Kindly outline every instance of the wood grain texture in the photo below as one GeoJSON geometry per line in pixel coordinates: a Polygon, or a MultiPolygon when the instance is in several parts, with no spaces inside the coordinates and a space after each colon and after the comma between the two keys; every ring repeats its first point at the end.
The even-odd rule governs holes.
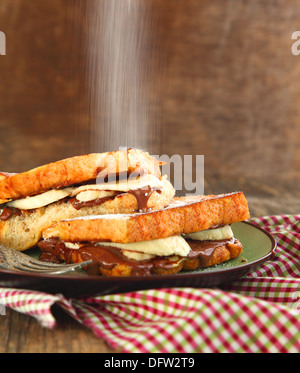
{"type": "Polygon", "coordinates": [[[52,330],[41,327],[35,319],[26,315],[7,309],[5,315],[0,316],[1,341],[0,344],[0,353],[62,353],[66,352],[73,353],[101,353],[114,352],[104,341],[98,338],[89,330],[77,322],[58,307],[54,305],[53,314],[57,322],[57,326],[52,330]]]}
{"type": "Polygon", "coordinates": [[[274,1],[203,1],[188,1],[184,2],[173,2],[174,7],[178,6],[178,15],[171,28],[169,55],[168,77],[169,87],[165,107],[165,119],[169,135],[166,146],[171,151],[186,154],[187,150],[192,154],[205,154],[206,174],[215,173],[242,175],[246,177],[266,178],[272,176],[283,179],[299,177],[299,141],[292,138],[300,132],[298,107],[299,91],[296,82],[299,75],[299,61],[290,51],[292,30],[298,27],[295,22],[299,15],[299,9],[293,1],[282,3],[274,1]]]}
{"type": "MultiPolygon", "coordinates": [[[[159,19],[157,32],[161,37],[160,52],[153,47],[153,57],[163,59],[163,79],[162,98],[159,106],[151,108],[161,114],[161,134],[150,147],[149,151],[155,154],[205,154],[206,176],[215,173],[261,179],[272,177],[284,180],[299,180],[300,154],[299,98],[300,57],[291,54],[291,34],[297,29],[300,10],[297,1],[249,0],[238,2],[230,0],[201,1],[193,0],[164,0],[159,2],[153,1],[151,17],[159,19]]],[[[65,157],[95,151],[91,148],[89,128],[91,119],[85,73],[87,60],[86,47],[90,33],[85,0],[71,1],[57,0],[40,2],[38,6],[22,0],[2,0],[0,6],[0,24],[7,37],[7,55],[0,57],[1,84],[0,89],[0,169],[8,171],[19,171],[65,157]]],[[[126,122],[121,130],[126,130],[126,122]]]]}

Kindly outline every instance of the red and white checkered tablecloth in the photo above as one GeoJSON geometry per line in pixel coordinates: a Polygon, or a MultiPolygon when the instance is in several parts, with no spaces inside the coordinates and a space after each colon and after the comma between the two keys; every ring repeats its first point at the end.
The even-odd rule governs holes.
{"type": "Polygon", "coordinates": [[[80,323],[91,329],[97,337],[102,338],[112,347],[124,352],[165,353],[226,352],[271,352],[291,353],[300,352],[300,216],[282,215],[251,219],[250,221],[262,227],[271,233],[277,241],[276,255],[254,271],[226,286],[215,288],[177,288],[139,291],[127,293],[92,297],[67,299],[60,294],[53,295],[24,289],[0,288],[0,303],[15,310],[35,317],[43,327],[53,328],[57,325],[50,308],[55,302],[80,323]]]}

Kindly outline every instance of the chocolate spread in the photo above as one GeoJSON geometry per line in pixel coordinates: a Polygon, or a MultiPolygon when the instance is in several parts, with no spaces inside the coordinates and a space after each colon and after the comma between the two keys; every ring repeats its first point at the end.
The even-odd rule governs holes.
{"type": "Polygon", "coordinates": [[[73,255],[79,256],[82,261],[92,259],[94,263],[93,263],[87,267],[87,274],[100,274],[99,267],[110,270],[117,265],[123,264],[131,268],[131,276],[141,276],[150,275],[153,267],[167,269],[173,267],[174,263],[170,261],[167,257],[158,257],[148,260],[138,261],[130,259],[122,254],[122,250],[118,248],[110,246],[98,246],[87,243],[79,249],[73,249],[67,248],[63,242],[59,242],[57,239],[53,238],[44,241],[40,241],[38,245],[42,252],[40,256],[40,260],[52,262],[61,262],[72,263],[73,255]]]}
{"type": "MultiPolygon", "coordinates": [[[[42,252],[40,259],[45,261],[56,262],[61,262],[72,263],[74,256],[81,261],[92,259],[94,263],[86,268],[88,274],[100,274],[99,267],[110,270],[117,265],[123,265],[131,268],[131,276],[145,276],[153,274],[155,269],[159,268],[165,270],[171,269],[185,258],[177,256],[175,261],[169,257],[157,256],[147,260],[138,261],[130,259],[122,254],[122,250],[116,247],[108,246],[94,245],[90,243],[83,244],[79,249],[71,249],[66,247],[64,243],[54,238],[42,241],[38,245],[42,252]]],[[[191,249],[186,259],[199,259],[200,268],[206,267],[214,252],[217,248],[226,244],[236,242],[235,238],[231,239],[216,241],[207,241],[187,240],[188,244],[190,245],[191,249]]]]}
{"type": "MultiPolygon", "coordinates": [[[[161,193],[161,189],[157,188],[152,188],[149,186],[133,190],[129,190],[127,193],[134,195],[137,201],[138,207],[138,211],[145,212],[149,209],[148,206],[148,201],[154,191],[161,193]]],[[[76,199],[76,197],[70,198],[68,200],[72,205],[75,209],[79,210],[83,207],[90,207],[99,205],[109,200],[115,199],[114,198],[118,195],[122,194],[125,192],[120,192],[120,193],[115,195],[115,196],[104,197],[89,201],[81,202],[76,199]]]]}
{"type": "Polygon", "coordinates": [[[231,239],[227,239],[215,241],[206,241],[190,240],[186,240],[189,245],[191,249],[187,257],[189,259],[193,259],[198,258],[200,261],[200,268],[203,268],[207,266],[216,248],[226,245],[228,243],[234,243],[235,239],[233,238],[229,238],[231,239]]]}
{"type": "Polygon", "coordinates": [[[152,188],[149,186],[133,190],[130,190],[127,192],[133,195],[134,195],[137,201],[138,207],[138,211],[145,212],[148,210],[148,203],[149,199],[154,191],[156,191],[159,193],[161,193],[161,189],[157,188],[152,188]]]}
{"type": "Polygon", "coordinates": [[[69,201],[76,210],[78,210],[82,208],[83,207],[90,207],[100,205],[109,200],[111,200],[115,198],[117,196],[107,196],[109,197],[98,198],[98,199],[82,202],[76,199],[76,197],[68,199],[69,201]]]}
{"type": "Polygon", "coordinates": [[[5,207],[2,212],[0,216],[0,221],[5,221],[12,217],[14,215],[21,215],[21,211],[19,209],[11,207],[5,207]]]}

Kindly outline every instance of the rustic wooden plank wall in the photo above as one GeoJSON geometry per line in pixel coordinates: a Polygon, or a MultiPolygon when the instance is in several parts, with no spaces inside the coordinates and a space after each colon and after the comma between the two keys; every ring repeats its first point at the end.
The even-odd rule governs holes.
{"type": "MultiPolygon", "coordinates": [[[[296,190],[300,175],[300,124],[300,56],[293,56],[291,35],[299,27],[300,7],[297,0],[212,0],[151,0],[151,15],[157,22],[155,32],[160,38],[160,54],[165,58],[159,75],[162,79],[159,104],[150,109],[159,113],[161,135],[151,140],[150,151],[155,154],[205,154],[205,174],[208,182],[214,186],[214,177],[233,178],[233,186],[237,180],[268,184],[289,183],[289,188],[296,190]]],[[[89,0],[45,0],[39,1],[13,0],[0,0],[0,31],[5,32],[7,40],[7,56],[0,56],[0,170],[18,172],[57,159],[91,151],[102,151],[91,147],[89,134],[90,112],[85,78],[86,64],[85,44],[87,36],[91,32],[86,14],[86,5],[89,0]]]]}

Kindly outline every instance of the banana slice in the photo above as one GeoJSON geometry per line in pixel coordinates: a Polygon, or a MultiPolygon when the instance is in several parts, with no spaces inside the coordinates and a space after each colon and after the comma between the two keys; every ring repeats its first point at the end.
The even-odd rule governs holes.
{"type": "Polygon", "coordinates": [[[105,242],[99,242],[95,245],[113,246],[125,250],[147,254],[162,256],[176,255],[183,256],[183,257],[187,256],[190,250],[190,247],[186,241],[180,236],[172,236],[170,237],[153,240],[130,243],[123,244],[125,243],[105,242]]]}
{"type": "Polygon", "coordinates": [[[114,182],[100,183],[85,185],[75,188],[72,194],[72,197],[77,195],[81,192],[91,190],[100,190],[113,191],[128,192],[129,190],[133,190],[143,188],[149,186],[153,188],[158,187],[163,187],[166,176],[163,176],[161,181],[153,175],[147,174],[136,178],[132,178],[121,180],[114,182]]]}
{"type": "Polygon", "coordinates": [[[76,243],[68,242],[64,242],[65,246],[70,249],[76,250],[80,249],[80,248],[82,245],[76,243]]]}
{"type": "Polygon", "coordinates": [[[17,208],[23,210],[27,210],[39,208],[50,204],[54,202],[58,201],[71,195],[73,188],[66,188],[62,189],[58,189],[60,190],[53,189],[41,194],[34,196],[16,200],[8,203],[5,206],[17,208]]]}
{"type": "Polygon", "coordinates": [[[85,202],[107,197],[113,196],[117,193],[112,191],[94,190],[87,190],[79,193],[76,197],[77,200],[81,202],[85,202]]]}
{"type": "Polygon", "coordinates": [[[198,240],[202,241],[209,240],[220,240],[229,239],[233,237],[233,233],[231,228],[229,224],[225,226],[220,228],[212,229],[205,230],[192,233],[183,235],[184,238],[187,239],[198,240]]]}
{"type": "Polygon", "coordinates": [[[138,252],[131,251],[127,250],[122,250],[123,255],[124,255],[130,259],[133,260],[139,261],[152,259],[156,255],[142,253],[138,252]]]}

